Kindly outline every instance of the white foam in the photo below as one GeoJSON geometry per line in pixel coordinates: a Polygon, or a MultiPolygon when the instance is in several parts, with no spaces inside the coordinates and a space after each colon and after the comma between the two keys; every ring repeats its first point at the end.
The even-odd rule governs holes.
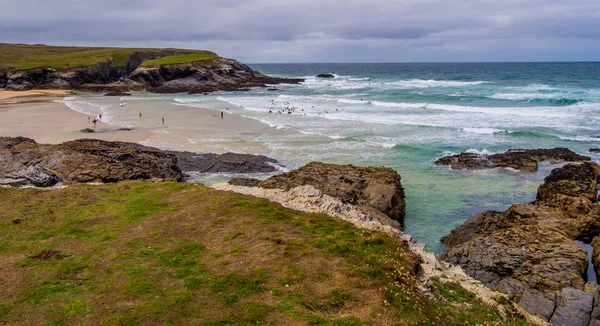
{"type": "Polygon", "coordinates": [[[489,150],[484,148],[483,150],[478,150],[474,148],[471,148],[465,151],[468,153],[469,153],[481,155],[491,155],[496,153],[490,151],[489,150]]]}
{"type": "Polygon", "coordinates": [[[513,100],[525,100],[546,99],[559,99],[565,97],[564,94],[558,93],[497,93],[487,97],[492,99],[513,100]]]}
{"type": "Polygon", "coordinates": [[[370,102],[362,100],[343,99],[338,99],[337,101],[340,103],[351,104],[367,104],[370,102]]]}
{"type": "Polygon", "coordinates": [[[464,87],[485,84],[491,82],[481,81],[457,81],[435,80],[431,80],[413,79],[411,80],[403,80],[394,82],[386,83],[386,85],[391,86],[410,89],[411,88],[421,88],[444,87],[464,87]]]}
{"type": "Polygon", "coordinates": [[[460,128],[460,130],[471,133],[480,134],[489,134],[506,133],[510,131],[508,131],[503,129],[491,128],[468,128],[464,127],[466,128],[460,128]]]}

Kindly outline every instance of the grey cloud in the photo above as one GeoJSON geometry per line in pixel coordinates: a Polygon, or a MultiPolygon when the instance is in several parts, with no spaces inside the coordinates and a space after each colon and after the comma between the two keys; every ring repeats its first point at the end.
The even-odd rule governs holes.
{"type": "Polygon", "coordinates": [[[0,13],[0,41],[63,44],[141,46],[207,47],[225,55],[251,61],[429,61],[466,60],[489,61],[514,58],[534,58],[536,53],[543,54],[561,44],[580,52],[565,55],[562,50],[556,60],[564,60],[600,57],[600,3],[596,0],[427,0],[370,0],[306,0],[302,1],[242,0],[201,1],[183,0],[78,1],[74,0],[35,1],[31,0],[1,0],[3,9],[0,13]]]}

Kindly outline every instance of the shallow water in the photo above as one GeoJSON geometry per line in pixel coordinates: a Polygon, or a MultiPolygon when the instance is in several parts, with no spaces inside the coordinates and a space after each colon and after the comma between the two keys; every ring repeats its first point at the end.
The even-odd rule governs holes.
{"type": "MultiPolygon", "coordinates": [[[[402,176],[407,199],[406,231],[427,244],[430,250],[443,251],[439,239],[470,216],[489,209],[505,209],[511,204],[534,200],[537,187],[553,167],[544,165],[537,174],[502,170],[468,172],[433,166],[435,159],[444,155],[466,151],[487,153],[500,152],[513,148],[566,147],[596,159],[600,156],[588,153],[587,149],[600,146],[600,81],[600,63],[492,64],[304,64],[252,65],[259,71],[276,76],[308,78],[302,85],[277,85],[278,91],[259,89],[243,93],[216,93],[208,96],[144,94],[121,98],[125,104],[122,108],[117,99],[94,97],[66,99],[67,104],[75,110],[91,114],[103,113],[105,121],[122,126],[147,128],[155,134],[146,144],[172,149],[219,151],[225,150],[266,154],[282,161],[292,168],[314,160],[362,165],[384,165],[398,170],[402,176]],[[273,128],[263,128],[243,121],[228,127],[226,119],[237,116],[247,117],[273,128]],[[213,115],[221,111],[228,114],[219,126],[213,115]],[[335,79],[316,79],[317,73],[335,73],[335,79]],[[289,107],[296,107],[293,114],[277,113],[289,107]],[[167,127],[159,122],[162,115],[167,121],[167,127]],[[143,111],[144,118],[139,120],[139,111],[143,111]],[[214,109],[210,113],[199,108],[214,109]]],[[[223,180],[223,176],[203,176],[205,182],[223,180]]]]}

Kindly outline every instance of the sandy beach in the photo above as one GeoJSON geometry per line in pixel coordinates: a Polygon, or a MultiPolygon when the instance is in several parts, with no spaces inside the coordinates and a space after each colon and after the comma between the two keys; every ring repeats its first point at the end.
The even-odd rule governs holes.
{"type": "Polygon", "coordinates": [[[60,143],[66,141],[83,138],[90,138],[114,141],[118,140],[122,141],[139,142],[150,137],[150,132],[142,130],[118,131],[118,128],[99,122],[95,128],[91,121],[94,117],[70,110],[65,104],[48,101],[40,102],[26,102],[0,106],[0,136],[21,136],[31,138],[40,143],[60,143]],[[86,133],[79,131],[85,128],[95,129],[95,133],[86,133]]]}
{"type": "Polygon", "coordinates": [[[55,144],[82,138],[89,138],[113,141],[135,142],[164,149],[222,153],[229,151],[263,154],[269,154],[269,149],[264,147],[261,142],[252,141],[267,134],[279,137],[293,133],[292,131],[273,128],[261,122],[224,111],[224,118],[220,118],[220,111],[200,108],[191,108],[163,103],[156,103],[141,101],[128,101],[125,106],[119,106],[122,101],[119,97],[101,97],[95,96],[78,98],[81,102],[92,101],[100,104],[88,111],[78,112],[61,102],[54,101],[62,99],[65,91],[44,91],[19,92],[0,91],[0,136],[22,136],[34,139],[38,142],[55,144]],[[100,122],[94,127],[92,120],[101,113],[100,106],[114,109],[124,116],[110,118],[109,123],[100,122]],[[94,133],[80,132],[85,128],[94,129],[94,133]],[[143,112],[143,118],[138,118],[139,112],[143,112]],[[161,123],[164,116],[165,124],[161,123]],[[118,130],[125,128],[132,130],[118,130]]]}

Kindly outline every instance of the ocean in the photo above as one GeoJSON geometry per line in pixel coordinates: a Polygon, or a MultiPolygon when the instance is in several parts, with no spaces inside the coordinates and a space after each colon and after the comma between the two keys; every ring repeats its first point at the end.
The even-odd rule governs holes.
{"type": "MultiPolygon", "coordinates": [[[[407,213],[404,223],[404,230],[428,245],[429,250],[441,252],[445,249],[439,240],[470,216],[490,209],[504,210],[512,204],[535,200],[536,189],[554,166],[544,164],[536,174],[508,170],[456,171],[432,163],[441,156],[463,152],[495,153],[514,148],[538,148],[565,147],[598,160],[600,156],[588,152],[589,148],[600,147],[600,63],[461,63],[383,64],[251,64],[253,68],[265,74],[282,77],[304,77],[306,82],[299,85],[275,85],[276,90],[254,89],[248,92],[225,93],[221,92],[208,95],[164,94],[137,94],[119,99],[125,106],[110,98],[94,97],[69,97],[63,101],[74,110],[90,114],[102,113],[104,120],[115,125],[148,129],[156,135],[144,144],[170,149],[198,150],[200,143],[206,148],[265,154],[279,160],[292,169],[314,160],[344,164],[386,166],[397,170],[401,175],[406,194],[407,213]],[[249,132],[242,127],[213,129],[208,137],[201,121],[214,121],[212,114],[205,114],[202,108],[227,112],[224,122],[232,115],[249,118],[270,127],[249,132]],[[168,124],[140,122],[137,112],[144,110],[144,116],[164,116],[168,124]],[[321,73],[335,74],[333,79],[314,78],[321,73]],[[294,114],[280,113],[287,107],[296,107],[294,114]]],[[[214,182],[227,176],[199,176],[199,182],[214,182]]]]}

